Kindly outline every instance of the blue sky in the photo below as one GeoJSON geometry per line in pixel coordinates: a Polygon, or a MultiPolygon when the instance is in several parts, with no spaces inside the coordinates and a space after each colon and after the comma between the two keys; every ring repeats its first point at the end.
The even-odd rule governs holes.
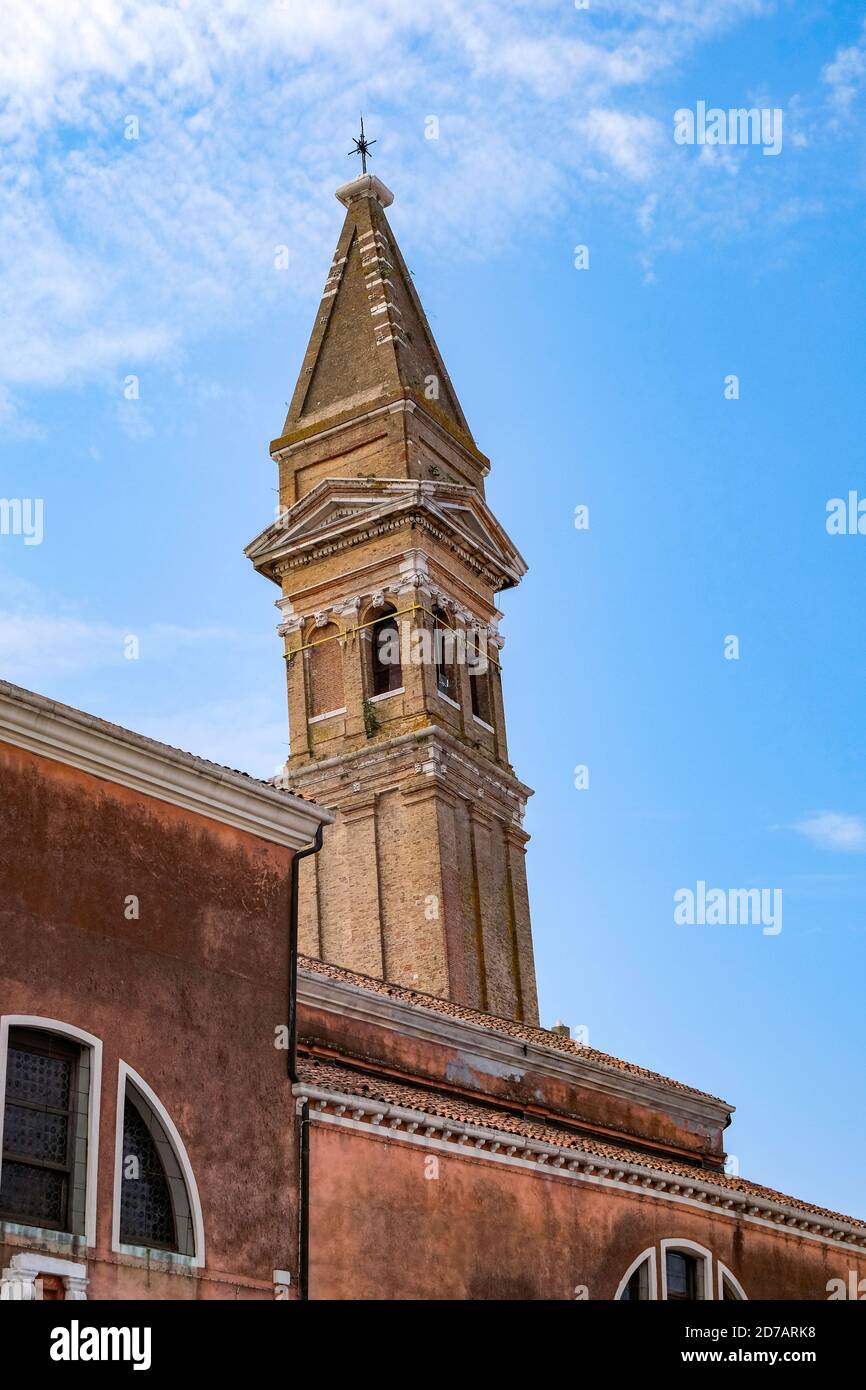
{"type": "Polygon", "coordinates": [[[44,499],[43,544],[0,535],[0,671],[6,678],[219,760],[268,776],[287,753],[283,679],[273,588],[253,573],[241,550],[274,515],[276,478],[266,446],[279,431],[342,220],[332,192],[351,172],[346,153],[363,107],[378,172],[397,194],[390,216],[478,442],[494,462],[487,496],[531,566],[521,589],[502,598],[511,759],[531,786],[529,869],[543,1019],[587,1026],[592,1044],[724,1096],[738,1106],[729,1144],[744,1175],[862,1216],[864,966],[866,962],[866,771],[861,734],[864,663],[860,606],[866,537],[827,535],[826,501],[862,489],[866,35],[861,5],[692,0],[562,3],[315,4],[9,0],[0,14],[0,496],[44,499]],[[782,108],[784,148],[677,146],[673,112],[697,104],[782,108]],[[702,880],[714,888],[781,888],[784,929],[674,925],[673,894],[702,880]],[[576,505],[590,506],[590,530],[573,528],[576,505]],[[590,790],[574,789],[575,765],[590,767],[590,790]],[[141,660],[123,659],[128,634],[140,637],[141,660]],[[724,399],[727,375],[740,377],[740,399],[724,399]],[[740,638],[740,660],[723,657],[728,634],[740,638]],[[589,270],[575,269],[575,246],[589,246],[589,270]],[[289,246],[288,270],[274,268],[277,245],[289,246]],[[439,117],[439,139],[424,139],[427,116],[439,117]],[[123,397],[128,376],[139,377],[139,400],[123,397]]]}

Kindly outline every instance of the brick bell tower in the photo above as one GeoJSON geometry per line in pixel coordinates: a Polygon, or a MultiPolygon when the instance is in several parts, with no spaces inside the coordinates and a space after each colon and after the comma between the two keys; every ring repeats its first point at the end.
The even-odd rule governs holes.
{"type": "Polygon", "coordinates": [[[384,211],[394,197],[378,178],[366,173],[336,191],[347,214],[282,434],[270,447],[279,468],[280,516],[245,550],[257,570],[279,585],[289,704],[290,754],[280,783],[338,812],[320,853],[301,865],[299,947],[310,956],[495,1014],[535,1023],[538,1016],[522,824],[529,789],[516,778],[508,760],[501,682],[498,592],[519,582],[527,567],[485,502],[484,481],[490,464],[473,439],[384,211]]]}

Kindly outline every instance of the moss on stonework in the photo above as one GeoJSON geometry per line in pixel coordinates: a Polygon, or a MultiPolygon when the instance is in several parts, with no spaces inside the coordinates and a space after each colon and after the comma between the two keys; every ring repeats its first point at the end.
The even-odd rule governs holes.
{"type": "Polygon", "coordinates": [[[370,700],[363,701],[363,717],[365,729],[368,738],[372,738],[379,730],[381,726],[375,710],[370,700]]]}

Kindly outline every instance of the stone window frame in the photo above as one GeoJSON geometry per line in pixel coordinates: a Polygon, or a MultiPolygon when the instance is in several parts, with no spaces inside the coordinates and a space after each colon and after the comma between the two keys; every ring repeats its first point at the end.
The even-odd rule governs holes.
{"type": "Polygon", "coordinates": [[[717,1260],[717,1299],[721,1302],[724,1298],[724,1286],[726,1282],[730,1285],[737,1301],[749,1301],[744,1289],[736,1277],[722,1261],[717,1260]]]}
{"type": "Polygon", "coordinates": [[[614,1301],[621,1301],[624,1293],[632,1276],[645,1263],[648,1267],[648,1301],[657,1301],[658,1297],[656,1252],[654,1246],[650,1246],[634,1259],[621,1279],[614,1296],[614,1301]]]}
{"type": "Polygon", "coordinates": [[[713,1277],[713,1255],[709,1249],[689,1239],[681,1238],[663,1238],[659,1244],[660,1262],[660,1291],[661,1301],[667,1301],[667,1252],[685,1254],[695,1259],[697,1267],[696,1273],[699,1284],[699,1290],[696,1301],[711,1301],[715,1299],[715,1285],[713,1277]]]}
{"type": "MultiPolygon", "coordinates": [[[[474,673],[470,668],[468,672],[470,693],[470,704],[473,720],[495,736],[495,705],[491,664],[488,656],[486,667],[483,672],[474,673]],[[483,707],[490,716],[487,720],[478,710],[483,707]]],[[[476,641],[478,631],[476,627],[476,641]]]]}
{"type": "Polygon", "coordinates": [[[40,1296],[37,1290],[40,1276],[47,1275],[59,1277],[64,1285],[65,1301],[86,1301],[88,1280],[86,1264],[35,1251],[18,1251],[11,1258],[9,1266],[3,1269],[0,1278],[0,1301],[38,1301],[40,1296]]]}
{"type": "Polygon", "coordinates": [[[145,1080],[123,1059],[119,1059],[115,1127],[115,1150],[111,1248],[113,1253],[162,1262],[177,1270],[204,1268],[206,1247],[202,1206],[192,1166],[185,1145],[167,1109],[145,1080]],[[185,1187],[193,1233],[193,1254],[181,1254],[154,1247],[131,1245],[120,1240],[121,1199],[124,1155],[124,1110],[128,1085],[133,1087],[153,1109],[163,1127],[185,1187]]]}
{"type": "Polygon", "coordinates": [[[723,1297],[725,1280],[740,1301],[748,1301],[748,1297],[738,1279],[723,1262],[715,1257],[710,1249],[690,1239],[675,1237],[667,1237],[642,1251],[631,1263],[619,1282],[613,1301],[620,1301],[631,1277],[642,1264],[648,1264],[648,1292],[647,1301],[667,1301],[667,1283],[666,1258],[668,1251],[678,1251],[696,1258],[698,1263],[698,1275],[701,1290],[698,1301],[720,1301],[723,1297]]]}
{"type": "Polygon", "coordinates": [[[435,688],[440,696],[460,709],[460,702],[452,692],[460,692],[456,648],[456,626],[450,619],[441,601],[434,600],[430,615],[433,621],[433,657],[435,688]],[[446,639],[439,636],[445,633],[455,634],[451,639],[450,660],[446,660],[446,639]]]}
{"type": "Polygon", "coordinates": [[[3,1130],[4,1125],[8,1047],[10,1030],[20,1028],[38,1032],[53,1033],[73,1042],[90,1053],[87,1104],[84,1227],[83,1236],[75,1237],[74,1233],[16,1223],[9,1219],[0,1219],[0,1229],[13,1230],[45,1241],[82,1240],[87,1248],[96,1246],[97,1186],[102,1067],[102,1040],[71,1023],[45,1016],[7,1014],[0,1017],[0,1172],[2,1170],[3,1130]]]}

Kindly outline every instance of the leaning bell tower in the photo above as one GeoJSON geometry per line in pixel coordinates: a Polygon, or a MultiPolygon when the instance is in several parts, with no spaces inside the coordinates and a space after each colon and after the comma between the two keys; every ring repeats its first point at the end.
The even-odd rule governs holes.
{"type": "Polygon", "coordinates": [[[280,632],[285,648],[291,754],[279,782],[337,812],[321,852],[301,865],[299,933],[301,952],[337,965],[502,1016],[534,1023],[538,1016],[522,825],[529,789],[516,778],[508,760],[501,680],[498,592],[518,583],[527,566],[484,500],[489,462],[475,444],[385,213],[394,196],[376,176],[365,173],[336,191],[347,213],[282,433],[270,446],[279,470],[280,515],[246,549],[256,569],[279,585],[280,632]]]}

